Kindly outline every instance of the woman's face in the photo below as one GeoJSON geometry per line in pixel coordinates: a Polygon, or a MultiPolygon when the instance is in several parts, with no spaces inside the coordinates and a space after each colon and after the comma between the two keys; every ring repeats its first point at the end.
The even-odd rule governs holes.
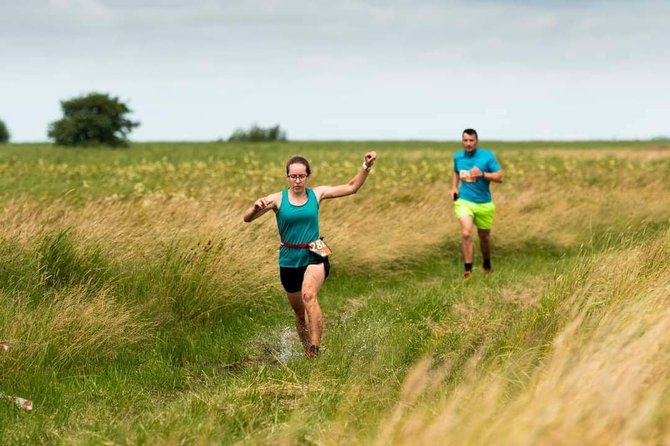
{"type": "Polygon", "coordinates": [[[297,193],[300,193],[305,190],[306,185],[309,179],[309,175],[307,173],[307,168],[304,164],[300,163],[294,163],[288,166],[287,180],[290,189],[297,193]]]}

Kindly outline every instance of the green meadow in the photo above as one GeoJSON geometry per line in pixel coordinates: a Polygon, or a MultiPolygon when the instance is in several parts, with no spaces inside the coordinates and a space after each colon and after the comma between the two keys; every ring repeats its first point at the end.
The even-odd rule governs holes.
{"type": "Polygon", "coordinates": [[[492,233],[494,274],[484,276],[477,245],[474,277],[463,282],[459,230],[449,195],[453,153],[461,147],[457,142],[298,142],[271,144],[181,143],[134,144],[128,149],[64,149],[42,144],[0,145],[0,337],[10,348],[0,352],[0,444],[113,445],[302,444],[329,445],[369,445],[670,444],[670,142],[599,142],[487,142],[505,171],[505,183],[492,185],[497,212],[492,233]],[[318,296],[326,322],[320,357],[306,359],[293,327],[293,315],[279,283],[276,255],[279,240],[272,214],[246,225],[241,215],[256,199],[286,186],[284,164],[292,154],[304,154],[313,164],[311,185],[344,183],[355,175],[367,150],[377,150],[379,161],[357,195],[321,203],[321,231],[333,250],[331,275],[318,296]],[[12,397],[31,399],[33,411],[19,409],[12,397]]]}

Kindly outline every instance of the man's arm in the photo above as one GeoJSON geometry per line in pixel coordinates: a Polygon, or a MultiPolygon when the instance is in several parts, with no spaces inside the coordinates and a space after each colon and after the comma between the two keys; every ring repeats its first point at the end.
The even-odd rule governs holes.
{"type": "Polygon", "coordinates": [[[503,183],[503,173],[502,169],[495,172],[483,172],[476,166],[470,171],[472,176],[478,178],[480,177],[487,181],[492,182],[503,183]]]}
{"type": "Polygon", "coordinates": [[[456,172],[452,172],[451,198],[454,200],[457,198],[458,191],[458,187],[460,179],[459,174],[456,172]]]}
{"type": "Polygon", "coordinates": [[[501,183],[503,182],[503,172],[504,171],[500,170],[496,172],[483,172],[482,176],[484,180],[492,182],[501,183]]]}

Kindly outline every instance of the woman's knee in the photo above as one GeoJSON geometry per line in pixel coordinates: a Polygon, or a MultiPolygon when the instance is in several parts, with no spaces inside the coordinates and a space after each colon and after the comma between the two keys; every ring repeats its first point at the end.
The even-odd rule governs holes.
{"type": "Polygon", "coordinates": [[[304,304],[308,304],[312,302],[316,299],[316,293],[311,289],[304,289],[302,293],[302,300],[304,304]]]}

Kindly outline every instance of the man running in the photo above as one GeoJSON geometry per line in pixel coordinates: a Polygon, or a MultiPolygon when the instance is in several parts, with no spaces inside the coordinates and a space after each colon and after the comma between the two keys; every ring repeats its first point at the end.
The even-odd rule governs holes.
{"type": "Polygon", "coordinates": [[[478,147],[478,135],[474,129],[465,129],[462,134],[463,150],[458,151],[454,156],[454,170],[452,174],[452,183],[451,194],[454,201],[454,211],[461,224],[462,234],[462,251],[464,266],[464,278],[469,278],[473,273],[474,247],[472,233],[476,225],[479,236],[481,252],[483,259],[483,269],[486,274],[493,271],[491,261],[490,235],[495,209],[490,191],[490,182],[503,183],[503,172],[491,151],[478,147]]]}

